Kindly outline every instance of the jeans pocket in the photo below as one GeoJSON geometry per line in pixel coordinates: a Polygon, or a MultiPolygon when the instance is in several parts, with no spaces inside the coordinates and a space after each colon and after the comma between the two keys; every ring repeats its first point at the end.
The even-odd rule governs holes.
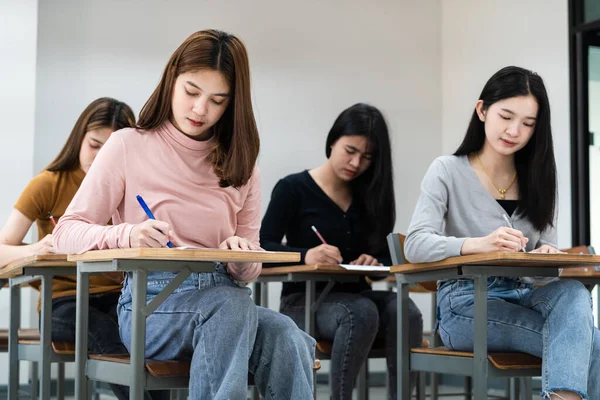
{"type": "Polygon", "coordinates": [[[450,349],[453,349],[453,347],[451,342],[449,333],[444,329],[441,323],[439,325],[439,334],[443,344],[450,349]]]}
{"type": "Polygon", "coordinates": [[[474,292],[457,292],[459,293],[454,293],[448,296],[448,306],[451,311],[460,314],[462,313],[459,311],[465,307],[472,307],[474,303],[474,292]]]}

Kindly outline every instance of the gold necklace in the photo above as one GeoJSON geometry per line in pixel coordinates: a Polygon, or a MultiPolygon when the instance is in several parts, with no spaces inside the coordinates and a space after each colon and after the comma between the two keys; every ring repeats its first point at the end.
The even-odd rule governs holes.
{"type": "Polygon", "coordinates": [[[517,174],[514,175],[513,178],[510,183],[506,189],[502,189],[497,186],[491,176],[486,169],[480,159],[478,154],[476,154],[476,157],[480,165],[484,172],[490,180],[492,184],[500,194],[500,198],[503,199],[505,198],[505,194],[510,188],[514,182],[516,178],[517,174]]]}

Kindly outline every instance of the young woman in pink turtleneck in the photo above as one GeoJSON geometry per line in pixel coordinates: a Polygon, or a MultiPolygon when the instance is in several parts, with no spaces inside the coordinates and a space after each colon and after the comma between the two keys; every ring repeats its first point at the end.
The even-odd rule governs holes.
{"type": "MultiPolygon", "coordinates": [[[[77,253],[97,249],[140,247],[165,247],[169,240],[176,246],[253,250],[259,249],[260,207],[260,189],[259,170],[255,165],[259,149],[259,139],[251,103],[248,59],[244,44],[233,35],[214,30],[193,33],[171,56],[158,86],[141,111],[137,129],[125,129],[115,132],[105,145],[55,230],[53,242],[60,253],[77,253]],[[135,195],[141,195],[158,220],[148,220],[135,195]],[[105,226],[112,217],[113,226],[105,226]]],[[[310,399],[313,392],[312,370],[315,341],[296,327],[288,317],[253,304],[247,289],[235,282],[255,280],[261,269],[261,264],[228,263],[216,265],[213,273],[192,274],[147,320],[146,357],[156,359],[191,359],[190,399],[228,399],[247,398],[247,373],[252,371],[260,391],[274,399],[310,399]]],[[[119,326],[124,344],[129,348],[131,335],[131,276],[127,276],[119,302],[119,326]]],[[[148,276],[148,297],[156,296],[173,278],[173,273],[151,272],[148,276]]]]}

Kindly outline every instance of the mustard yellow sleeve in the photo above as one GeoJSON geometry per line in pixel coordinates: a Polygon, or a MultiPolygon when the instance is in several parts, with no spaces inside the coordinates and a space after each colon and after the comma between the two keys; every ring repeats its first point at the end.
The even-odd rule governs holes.
{"type": "Polygon", "coordinates": [[[32,179],[21,194],[14,207],[33,222],[40,218],[44,218],[51,209],[52,203],[53,193],[56,181],[55,173],[44,171],[32,179]]]}

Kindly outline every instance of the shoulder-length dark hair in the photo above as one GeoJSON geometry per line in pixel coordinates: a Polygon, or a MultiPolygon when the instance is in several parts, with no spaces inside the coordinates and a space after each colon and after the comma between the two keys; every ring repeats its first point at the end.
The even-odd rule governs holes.
{"type": "MultiPolygon", "coordinates": [[[[557,176],[551,128],[550,108],[547,93],[542,78],[534,72],[514,66],[510,66],[502,69],[493,75],[485,85],[479,99],[483,101],[483,109],[487,109],[493,104],[501,100],[514,97],[531,95],[536,99],[538,106],[538,111],[533,135],[525,147],[515,153],[515,163],[519,188],[519,212],[530,220],[532,224],[539,232],[553,225],[557,194],[557,176]]],[[[462,143],[454,154],[460,156],[479,152],[483,147],[486,138],[484,124],[479,118],[476,111],[474,111],[464,139],[462,143]]]]}
{"type": "Polygon", "coordinates": [[[212,128],[218,144],[209,157],[222,187],[239,187],[247,183],[251,176],[259,153],[260,141],[251,103],[249,62],[245,46],[236,36],[216,30],[204,30],[191,35],[177,48],[168,61],[159,84],[141,110],[137,128],[151,130],[163,124],[172,114],[171,106],[174,83],[180,74],[206,69],[214,70],[222,73],[231,88],[232,98],[225,112],[212,128]]]}
{"type": "Polygon", "coordinates": [[[381,251],[386,244],[386,237],[393,229],[396,217],[394,189],[393,184],[393,170],[390,139],[386,122],[382,114],[376,107],[362,103],[358,103],[344,110],[336,119],[328,135],[326,143],[326,156],[330,158],[332,145],[341,137],[359,135],[367,138],[371,147],[372,164],[362,175],[351,181],[351,185],[354,203],[363,209],[363,223],[368,232],[370,251],[374,253],[381,251]]]}
{"type": "Polygon", "coordinates": [[[62,149],[56,157],[46,168],[46,170],[57,172],[74,170],[80,167],[80,162],[79,157],[82,144],[85,134],[89,131],[104,128],[109,128],[114,131],[125,128],[135,126],[135,116],[132,110],[127,104],[112,98],[106,97],[102,97],[89,104],[79,117],[62,149]]]}

